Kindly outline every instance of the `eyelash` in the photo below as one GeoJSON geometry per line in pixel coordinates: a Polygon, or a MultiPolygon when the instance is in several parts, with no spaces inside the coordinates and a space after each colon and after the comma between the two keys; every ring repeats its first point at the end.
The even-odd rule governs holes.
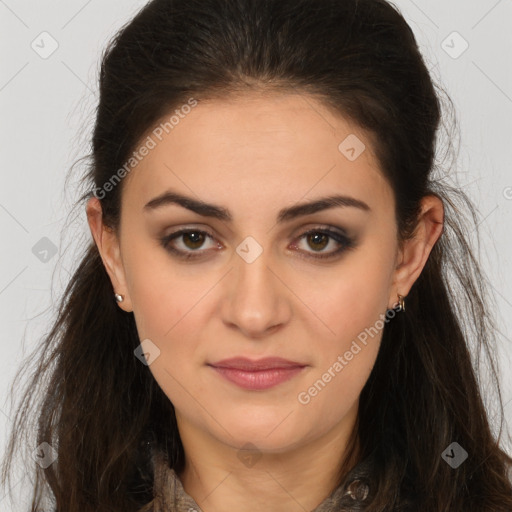
{"type": "MultiPolygon", "coordinates": [[[[299,242],[305,237],[312,234],[321,234],[326,235],[342,246],[338,249],[326,255],[315,255],[314,253],[310,256],[305,257],[320,260],[327,259],[331,259],[342,254],[342,253],[355,247],[355,241],[343,234],[328,228],[315,228],[304,233],[298,237],[299,242]]],[[[171,246],[170,242],[184,234],[197,233],[208,236],[213,239],[214,237],[209,232],[197,229],[182,229],[169,234],[159,240],[163,248],[180,258],[186,260],[196,259],[201,257],[199,250],[195,251],[181,251],[171,246]]]]}

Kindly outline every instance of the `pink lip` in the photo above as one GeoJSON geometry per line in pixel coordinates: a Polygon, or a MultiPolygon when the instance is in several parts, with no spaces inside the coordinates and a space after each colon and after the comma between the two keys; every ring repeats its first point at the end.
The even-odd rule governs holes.
{"type": "Polygon", "coordinates": [[[306,365],[296,362],[280,358],[266,358],[258,360],[252,360],[245,358],[231,358],[214,363],[209,365],[225,378],[243,388],[248,389],[257,390],[266,389],[288,380],[299,373],[306,365]]]}

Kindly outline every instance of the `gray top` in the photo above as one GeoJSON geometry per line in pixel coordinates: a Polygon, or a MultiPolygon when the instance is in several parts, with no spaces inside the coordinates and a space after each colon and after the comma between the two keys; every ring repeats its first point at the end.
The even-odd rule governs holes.
{"type": "MultiPolygon", "coordinates": [[[[193,498],[185,491],[179,478],[175,471],[169,467],[165,454],[159,451],[153,454],[154,481],[154,501],[140,512],[203,512],[193,498]]],[[[367,458],[361,461],[347,474],[342,483],[311,512],[347,512],[364,511],[366,503],[370,502],[372,494],[369,484],[369,472],[372,463],[371,458],[367,458]]]]}

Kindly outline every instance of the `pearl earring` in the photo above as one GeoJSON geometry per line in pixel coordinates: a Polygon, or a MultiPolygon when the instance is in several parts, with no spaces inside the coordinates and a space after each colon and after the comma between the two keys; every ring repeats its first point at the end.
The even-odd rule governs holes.
{"type": "Polygon", "coordinates": [[[125,298],[121,295],[116,293],[114,295],[117,302],[119,303],[123,301],[124,299],[125,298]]]}

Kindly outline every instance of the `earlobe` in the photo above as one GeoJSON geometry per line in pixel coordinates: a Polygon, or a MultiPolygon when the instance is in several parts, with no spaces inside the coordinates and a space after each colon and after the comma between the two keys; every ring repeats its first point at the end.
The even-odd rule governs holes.
{"type": "Polygon", "coordinates": [[[394,275],[391,300],[399,294],[406,297],[414,283],[420,275],[430,255],[432,249],[439,239],[443,231],[444,221],[444,207],[441,199],[434,195],[424,196],[422,202],[422,206],[417,225],[413,235],[410,239],[404,241],[397,260],[398,262],[394,275]]]}
{"type": "Polygon", "coordinates": [[[117,301],[122,309],[128,312],[132,311],[130,298],[127,290],[123,264],[120,255],[119,240],[114,230],[104,224],[103,220],[101,204],[97,198],[93,197],[88,201],[86,209],[88,224],[106,270],[110,278],[113,288],[112,299],[117,301]],[[116,296],[122,296],[124,300],[120,301],[116,296]]]}

